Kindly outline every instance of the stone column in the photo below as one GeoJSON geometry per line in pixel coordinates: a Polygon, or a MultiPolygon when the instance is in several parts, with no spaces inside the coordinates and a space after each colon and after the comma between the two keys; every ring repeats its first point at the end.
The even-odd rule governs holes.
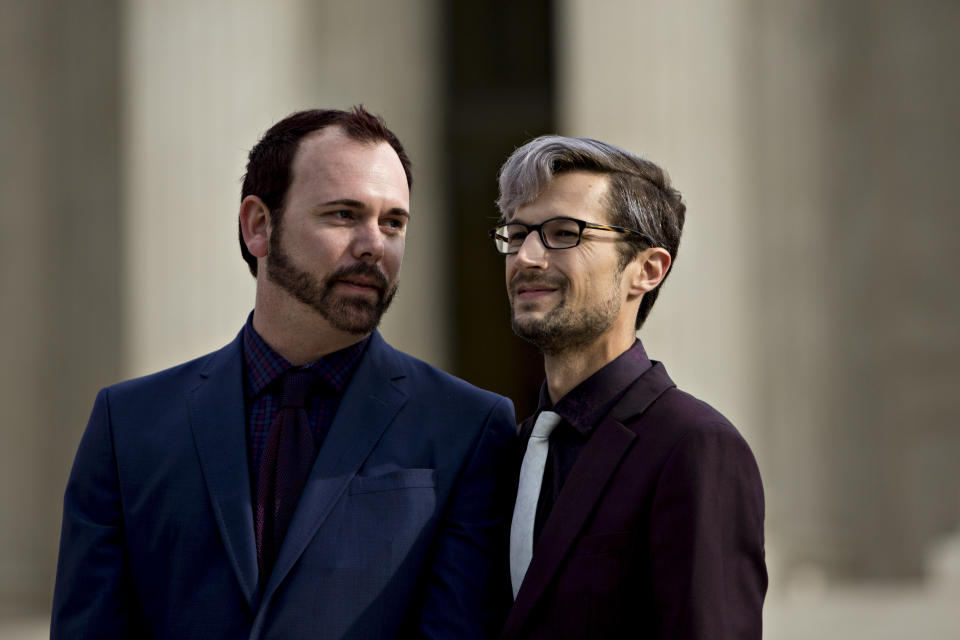
{"type": "Polygon", "coordinates": [[[663,360],[680,386],[708,400],[742,429],[755,448],[761,445],[754,399],[757,318],[751,311],[755,291],[750,285],[755,259],[752,246],[751,185],[746,176],[750,125],[742,111],[747,70],[742,66],[744,9],[737,3],[606,1],[567,0],[558,4],[558,109],[562,134],[604,139],[639,154],[665,168],[688,204],[687,222],[676,263],[640,336],[652,358],[663,360]]]}
{"type": "Polygon", "coordinates": [[[561,6],[558,46],[561,122],[564,133],[605,138],[642,153],[667,168],[688,201],[687,227],[676,268],[641,335],[653,357],[663,359],[679,384],[714,404],[740,427],[757,454],[767,489],[769,546],[777,584],[811,572],[834,578],[899,578],[922,575],[930,543],[958,526],[960,503],[955,464],[960,455],[960,333],[960,299],[956,296],[958,201],[953,175],[960,159],[960,86],[950,65],[960,52],[955,33],[960,10],[952,3],[844,2],[683,1],[670,3],[567,0],[561,6]]]}
{"type": "Polygon", "coordinates": [[[118,377],[124,321],[120,299],[121,240],[119,136],[119,8],[116,2],[75,3],[41,0],[28,3],[4,3],[0,25],[0,212],[0,297],[3,307],[0,347],[4,363],[0,385],[0,614],[47,613],[55,568],[63,490],[80,432],[85,423],[97,388],[118,377]]]}
{"type": "Polygon", "coordinates": [[[817,415],[794,413],[770,401],[764,409],[775,429],[777,467],[790,474],[784,486],[780,536],[790,563],[813,563],[837,578],[903,578],[923,575],[932,542],[960,525],[960,493],[955,476],[960,453],[960,398],[955,391],[960,377],[960,299],[955,295],[960,201],[952,182],[960,156],[960,86],[949,64],[960,52],[954,29],[960,22],[960,6],[934,1],[911,3],[861,1],[758,5],[759,55],[773,53],[761,67],[758,101],[765,116],[757,171],[763,178],[761,211],[767,232],[764,263],[771,266],[761,290],[788,316],[809,318],[813,324],[793,322],[789,331],[770,326],[763,364],[766,398],[784,398],[786,407],[816,406],[817,415]],[[815,342],[816,359],[798,368],[812,384],[799,386],[781,354],[815,342]],[[791,496],[811,497],[808,487],[816,487],[815,499],[791,513],[791,496]],[[796,455],[792,444],[806,438],[817,457],[796,455]],[[796,174],[793,149],[813,151],[796,174]],[[820,308],[818,321],[802,309],[810,301],[820,308]],[[790,201],[808,203],[802,210],[781,211],[790,201]],[[796,416],[809,416],[809,426],[796,416]]]}
{"type": "Polygon", "coordinates": [[[447,362],[444,289],[446,270],[442,261],[445,223],[440,206],[442,191],[437,134],[438,55],[437,11],[432,0],[400,3],[289,0],[278,3],[214,0],[154,3],[144,0],[131,0],[127,14],[125,154],[128,160],[126,259],[127,312],[130,319],[128,373],[137,374],[161,368],[217,348],[235,336],[253,303],[254,283],[240,257],[236,230],[240,188],[247,152],[270,125],[295,110],[320,106],[346,108],[360,103],[384,117],[404,143],[414,162],[415,186],[400,292],[384,322],[383,333],[395,344],[441,366],[447,362]]]}

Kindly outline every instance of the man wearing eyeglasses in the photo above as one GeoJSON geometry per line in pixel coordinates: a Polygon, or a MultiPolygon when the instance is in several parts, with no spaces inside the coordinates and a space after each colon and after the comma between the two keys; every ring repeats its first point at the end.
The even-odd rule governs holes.
{"type": "Polygon", "coordinates": [[[764,501],[760,477],[752,452],[734,427],[715,409],[676,388],[661,363],[649,360],[637,336],[677,255],[686,207],[661,168],[615,146],[592,139],[544,136],[514,151],[499,174],[501,222],[490,234],[498,251],[505,255],[507,288],[514,332],[542,350],[546,375],[537,412],[521,425],[516,464],[520,472],[510,534],[510,572],[515,601],[502,638],[608,638],[719,639],[761,638],[761,610],[767,584],[763,543],[764,501]]]}

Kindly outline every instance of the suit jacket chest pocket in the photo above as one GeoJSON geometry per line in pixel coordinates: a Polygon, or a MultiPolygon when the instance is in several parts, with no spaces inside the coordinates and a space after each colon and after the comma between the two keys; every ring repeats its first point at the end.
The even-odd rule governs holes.
{"type": "Polygon", "coordinates": [[[384,473],[369,475],[359,475],[350,482],[348,493],[352,495],[358,495],[389,492],[406,489],[428,488],[432,489],[436,486],[435,477],[435,471],[431,469],[398,469],[384,473]]]}
{"type": "Polygon", "coordinates": [[[577,577],[574,584],[592,597],[603,596],[607,597],[615,595],[621,590],[621,584],[625,577],[632,545],[636,542],[634,533],[630,531],[589,534],[581,537],[574,545],[571,551],[566,570],[577,577]]]}
{"type": "Polygon", "coordinates": [[[416,548],[417,541],[435,518],[436,504],[436,482],[434,469],[398,469],[384,473],[357,476],[350,483],[346,492],[328,521],[330,533],[334,536],[333,547],[335,557],[328,558],[337,568],[373,568],[386,571],[398,567],[416,548]]]}

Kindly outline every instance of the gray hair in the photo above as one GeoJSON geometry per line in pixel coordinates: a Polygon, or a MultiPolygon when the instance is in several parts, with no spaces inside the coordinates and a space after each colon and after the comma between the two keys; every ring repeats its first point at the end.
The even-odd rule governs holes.
{"type": "MultiPolygon", "coordinates": [[[[513,215],[517,209],[535,200],[549,185],[555,176],[572,171],[584,171],[608,175],[610,182],[607,198],[612,224],[637,230],[650,238],[654,246],[662,247],[668,251],[672,262],[676,260],[686,209],[679,192],[671,186],[668,175],[659,166],[617,146],[590,138],[575,138],[550,135],[536,138],[516,149],[502,166],[499,176],[500,193],[497,203],[503,221],[513,215]]],[[[651,245],[640,238],[628,235],[621,245],[621,269],[641,251],[651,245]]],[[[653,305],[660,289],[660,285],[643,296],[635,327],[640,328],[653,305]]]]}

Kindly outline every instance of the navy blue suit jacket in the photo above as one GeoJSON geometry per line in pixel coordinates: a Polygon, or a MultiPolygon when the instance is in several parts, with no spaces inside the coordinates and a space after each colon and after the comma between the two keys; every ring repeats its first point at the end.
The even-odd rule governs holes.
{"type": "Polygon", "coordinates": [[[159,373],[115,385],[99,392],[67,485],[52,623],[52,638],[283,638],[486,637],[502,622],[496,590],[510,499],[502,471],[516,430],[511,401],[474,387],[394,349],[375,333],[348,387],[303,492],[269,581],[258,584],[247,451],[240,338],[215,353],[159,373]]]}

